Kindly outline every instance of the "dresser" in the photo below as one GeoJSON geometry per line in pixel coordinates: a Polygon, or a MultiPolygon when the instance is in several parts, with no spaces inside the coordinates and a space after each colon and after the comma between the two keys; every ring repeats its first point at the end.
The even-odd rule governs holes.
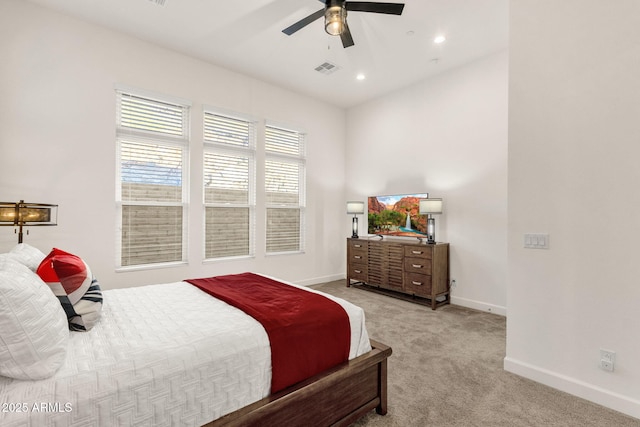
{"type": "Polygon", "coordinates": [[[411,241],[406,242],[399,240],[378,240],[358,238],[347,238],[347,286],[356,285],[368,290],[428,305],[433,309],[450,302],[449,273],[449,243],[426,244],[411,241]]]}

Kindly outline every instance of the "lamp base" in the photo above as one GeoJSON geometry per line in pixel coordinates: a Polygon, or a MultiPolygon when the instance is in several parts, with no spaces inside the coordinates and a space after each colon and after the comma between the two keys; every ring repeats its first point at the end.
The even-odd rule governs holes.
{"type": "Polygon", "coordinates": [[[352,220],[352,238],[359,238],[358,233],[358,220],[355,214],[352,220]]]}
{"type": "Polygon", "coordinates": [[[435,238],[435,219],[430,215],[429,214],[427,221],[427,244],[434,244],[436,243],[435,238]]]}

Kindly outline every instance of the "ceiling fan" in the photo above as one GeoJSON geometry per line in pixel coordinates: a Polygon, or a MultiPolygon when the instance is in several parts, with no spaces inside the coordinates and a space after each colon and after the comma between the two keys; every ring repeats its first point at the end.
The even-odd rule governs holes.
{"type": "Polygon", "coordinates": [[[405,4],[397,3],[365,2],[340,0],[318,0],[325,4],[325,7],[282,30],[284,34],[291,35],[319,18],[324,16],[325,20],[325,31],[331,35],[339,35],[344,48],[354,46],[354,42],[346,20],[347,16],[347,11],[358,12],[367,12],[397,15],[401,15],[405,4]]]}

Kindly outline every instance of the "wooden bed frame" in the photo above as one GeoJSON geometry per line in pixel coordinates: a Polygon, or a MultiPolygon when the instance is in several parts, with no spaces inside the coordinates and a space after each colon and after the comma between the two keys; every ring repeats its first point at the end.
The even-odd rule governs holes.
{"type": "Polygon", "coordinates": [[[374,408],[379,415],[387,414],[387,358],[392,354],[392,348],[371,339],[372,351],[279,392],[206,424],[205,427],[254,426],[266,427],[297,426],[348,426],[374,408]]]}

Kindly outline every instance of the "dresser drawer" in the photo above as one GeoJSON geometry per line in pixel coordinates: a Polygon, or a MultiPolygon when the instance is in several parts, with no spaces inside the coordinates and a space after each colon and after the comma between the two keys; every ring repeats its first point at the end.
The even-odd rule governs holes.
{"type": "Polygon", "coordinates": [[[408,245],[404,247],[404,257],[410,257],[428,259],[433,259],[433,251],[432,247],[425,245],[408,245]]]}
{"type": "Polygon", "coordinates": [[[357,241],[351,240],[347,243],[349,243],[349,248],[352,250],[358,251],[358,250],[367,252],[368,248],[368,242],[366,241],[357,241]]]}
{"type": "Polygon", "coordinates": [[[355,252],[352,251],[349,255],[350,256],[349,261],[349,263],[362,263],[366,265],[368,261],[368,255],[365,251],[365,253],[361,253],[355,252]]]}
{"type": "Polygon", "coordinates": [[[364,282],[368,282],[367,265],[365,264],[356,264],[354,263],[349,265],[348,269],[349,277],[350,279],[364,282]]]}
{"type": "Polygon", "coordinates": [[[405,273],[404,278],[404,291],[407,293],[413,294],[421,296],[431,297],[431,276],[419,274],[411,273],[405,273]]]}
{"type": "Polygon", "coordinates": [[[432,269],[432,264],[431,259],[408,257],[404,257],[404,271],[408,273],[413,273],[427,275],[431,275],[432,269]]]}

